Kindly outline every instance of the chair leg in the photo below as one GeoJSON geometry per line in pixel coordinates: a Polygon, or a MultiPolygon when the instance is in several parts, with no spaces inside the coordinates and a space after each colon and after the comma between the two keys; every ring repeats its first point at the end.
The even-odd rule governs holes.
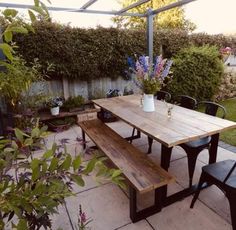
{"type": "Polygon", "coordinates": [[[202,186],[205,181],[205,177],[204,173],[202,173],[199,181],[197,191],[195,193],[191,203],[190,208],[193,208],[195,203],[199,196],[201,189],[202,186]]]}
{"type": "Polygon", "coordinates": [[[227,198],[228,198],[230,207],[231,217],[232,226],[233,230],[236,230],[236,194],[226,194],[227,198]]]}
{"type": "Polygon", "coordinates": [[[147,154],[148,152],[148,154],[152,152],[152,149],[153,139],[148,136],[148,142],[149,146],[147,154]]]}
{"type": "Polygon", "coordinates": [[[196,162],[199,152],[187,152],[188,164],[189,180],[189,187],[193,187],[192,186],[193,175],[195,170],[196,162]]]}
{"type": "Polygon", "coordinates": [[[133,128],[131,137],[130,142],[131,144],[135,133],[135,130],[137,129],[133,128]]]}

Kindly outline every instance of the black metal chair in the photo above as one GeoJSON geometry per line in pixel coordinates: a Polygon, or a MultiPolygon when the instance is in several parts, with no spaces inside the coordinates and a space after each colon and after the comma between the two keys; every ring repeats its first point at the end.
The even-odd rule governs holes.
{"type": "Polygon", "coordinates": [[[156,99],[159,100],[163,100],[167,101],[167,102],[171,100],[171,94],[169,92],[165,91],[158,91],[155,95],[156,99]]]}
{"type": "Polygon", "coordinates": [[[191,97],[187,95],[180,95],[177,97],[177,101],[178,101],[180,106],[186,108],[194,110],[197,108],[197,100],[192,97],[191,97]]]}
{"type": "MultiPolygon", "coordinates": [[[[192,141],[185,143],[179,145],[185,150],[188,160],[189,181],[189,187],[193,186],[192,185],[193,174],[194,174],[196,163],[197,158],[199,154],[203,149],[208,148],[208,151],[211,143],[211,142],[211,136],[206,136],[208,137],[199,138],[198,140],[192,141]]],[[[222,114],[221,118],[225,118],[226,112],[225,108],[221,105],[216,103],[207,101],[204,101],[199,103],[197,104],[200,105],[202,104],[205,105],[205,113],[214,116],[216,116],[218,109],[221,109],[223,113],[222,114]]]]}
{"type": "Polygon", "coordinates": [[[198,188],[192,200],[190,208],[193,208],[195,203],[198,198],[201,189],[203,184],[207,182],[210,185],[214,184],[215,185],[223,191],[228,199],[230,207],[231,217],[233,230],[236,230],[236,161],[232,160],[226,160],[224,161],[218,162],[213,164],[207,165],[202,168],[202,173],[199,181],[198,188]]]}

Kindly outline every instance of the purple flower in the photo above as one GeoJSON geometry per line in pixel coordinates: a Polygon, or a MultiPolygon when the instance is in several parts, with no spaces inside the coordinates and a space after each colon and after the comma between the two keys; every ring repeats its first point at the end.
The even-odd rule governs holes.
{"type": "Polygon", "coordinates": [[[168,60],[166,64],[165,68],[161,75],[161,77],[163,80],[168,76],[170,68],[171,68],[173,61],[172,60],[168,60]]]}
{"type": "Polygon", "coordinates": [[[85,212],[83,212],[80,214],[81,222],[84,223],[87,221],[87,220],[85,212]]]}
{"type": "Polygon", "coordinates": [[[135,69],[135,61],[130,57],[128,57],[127,60],[128,66],[133,69],[135,69]]]}
{"type": "Polygon", "coordinates": [[[149,63],[148,62],[148,58],[143,55],[144,56],[140,56],[139,59],[140,66],[141,66],[145,74],[146,73],[148,72],[149,63]]]}

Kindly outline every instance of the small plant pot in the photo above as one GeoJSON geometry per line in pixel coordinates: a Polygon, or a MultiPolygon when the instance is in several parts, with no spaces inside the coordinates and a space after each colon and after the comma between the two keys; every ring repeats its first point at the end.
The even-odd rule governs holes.
{"type": "Polygon", "coordinates": [[[59,115],[59,105],[58,107],[50,108],[51,114],[52,115],[54,116],[59,115]]]}

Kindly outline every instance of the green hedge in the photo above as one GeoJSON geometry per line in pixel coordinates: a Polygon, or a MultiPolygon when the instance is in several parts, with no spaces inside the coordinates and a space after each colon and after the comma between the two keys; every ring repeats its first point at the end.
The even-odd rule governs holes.
{"type": "MultiPolygon", "coordinates": [[[[89,29],[73,28],[52,23],[41,22],[35,25],[35,29],[36,33],[32,33],[29,35],[17,35],[15,40],[19,48],[19,53],[25,58],[28,63],[32,62],[33,58],[38,58],[45,67],[47,62],[55,64],[55,71],[52,77],[66,77],[72,79],[90,80],[104,77],[115,78],[123,74],[126,67],[126,56],[133,56],[135,52],[138,55],[146,53],[146,31],[122,30],[111,28],[104,28],[100,27],[96,29],[89,29]]],[[[202,34],[188,35],[185,31],[177,30],[162,30],[154,32],[154,53],[159,55],[161,46],[166,57],[171,57],[183,48],[190,46],[191,44],[199,46],[206,44],[213,44],[219,47],[230,46],[236,44],[235,40],[221,35],[213,36],[202,34]]]]}
{"type": "Polygon", "coordinates": [[[174,96],[179,95],[188,95],[200,100],[212,99],[218,89],[223,73],[223,63],[219,57],[219,52],[217,47],[207,45],[200,47],[193,46],[183,49],[176,54],[173,59],[174,63],[172,70],[174,74],[173,80],[168,87],[168,91],[174,96]]]}

